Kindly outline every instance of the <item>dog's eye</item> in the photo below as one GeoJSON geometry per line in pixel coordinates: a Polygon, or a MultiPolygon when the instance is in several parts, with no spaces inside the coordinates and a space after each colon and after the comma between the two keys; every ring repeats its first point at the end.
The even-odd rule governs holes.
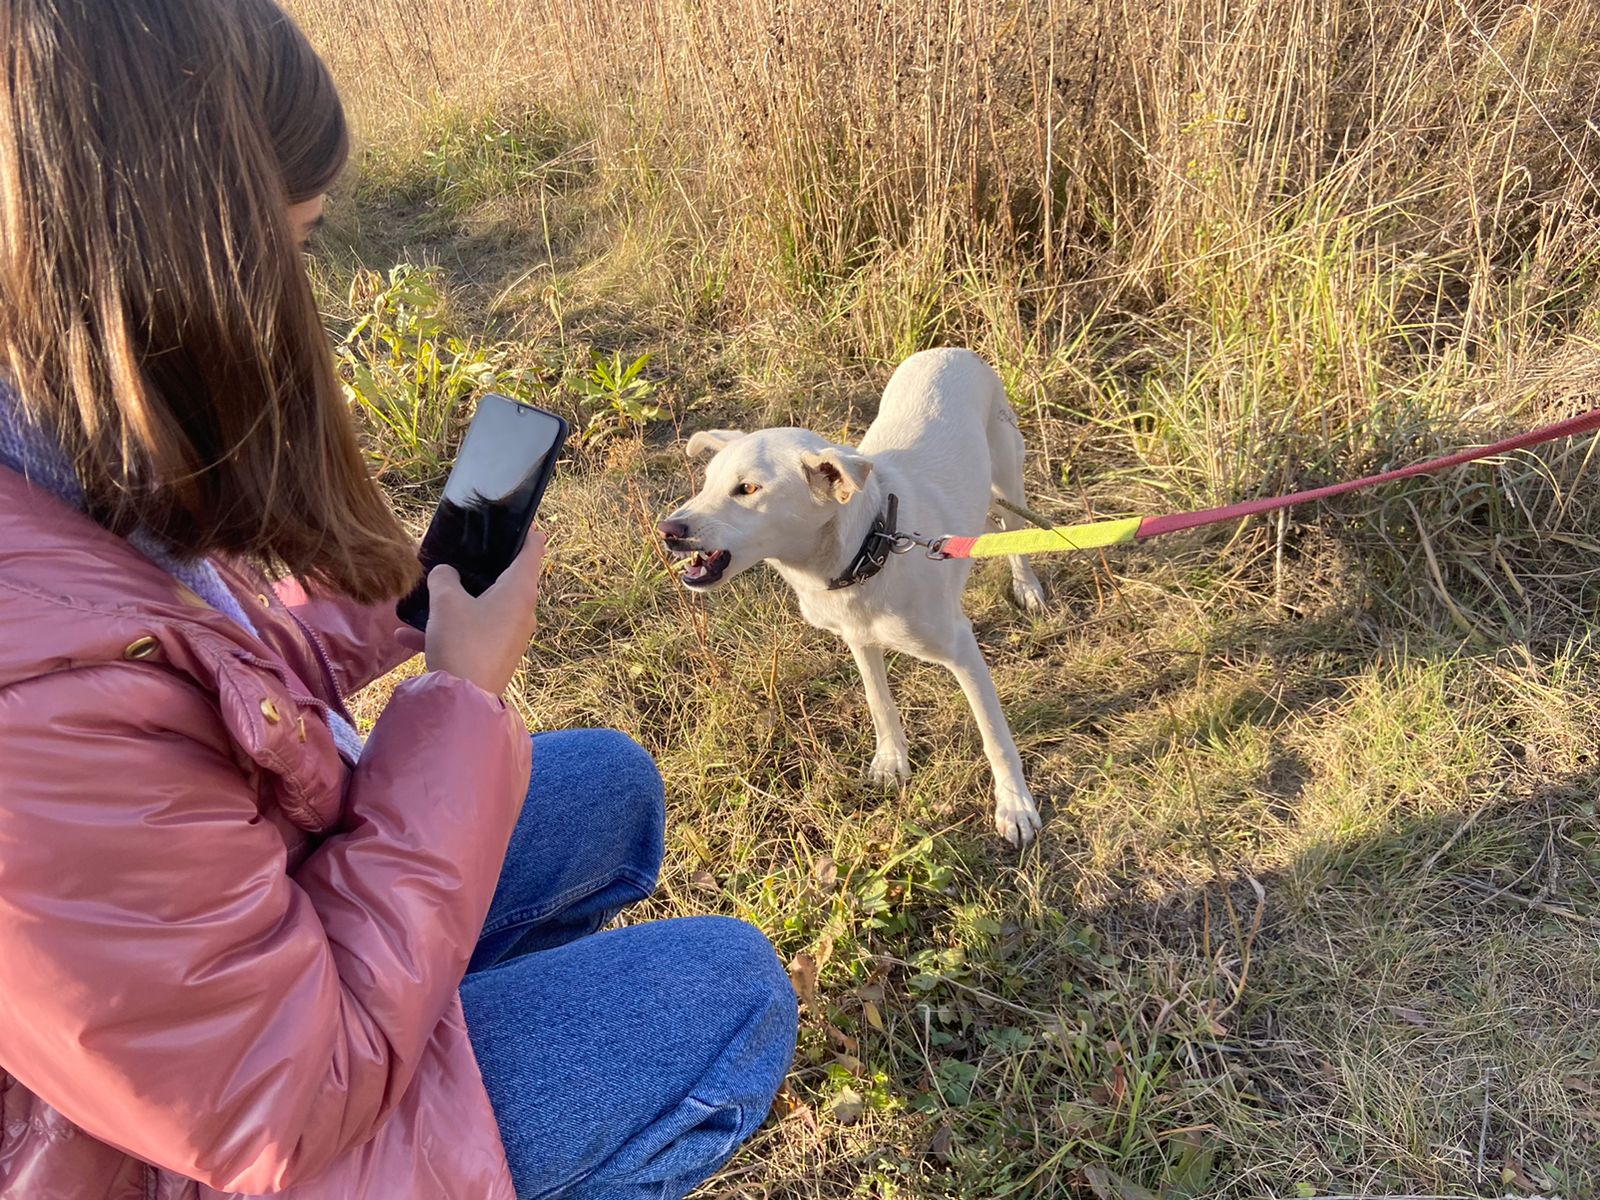
{"type": "Polygon", "coordinates": [[[735,497],[752,495],[760,490],[760,485],[755,483],[746,481],[735,486],[732,493],[735,497]]]}

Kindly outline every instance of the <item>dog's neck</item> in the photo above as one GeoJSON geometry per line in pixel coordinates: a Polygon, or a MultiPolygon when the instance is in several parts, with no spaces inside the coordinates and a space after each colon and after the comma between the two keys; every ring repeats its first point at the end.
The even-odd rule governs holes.
{"type": "Polygon", "coordinates": [[[859,551],[873,523],[883,511],[887,494],[875,471],[863,487],[844,503],[820,533],[814,553],[804,561],[773,561],[776,567],[792,586],[809,591],[824,591],[849,568],[859,551]]]}

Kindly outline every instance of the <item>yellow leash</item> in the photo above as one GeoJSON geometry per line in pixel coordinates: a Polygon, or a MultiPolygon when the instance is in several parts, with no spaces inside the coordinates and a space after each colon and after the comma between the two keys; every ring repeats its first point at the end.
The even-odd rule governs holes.
{"type": "Polygon", "coordinates": [[[1025,555],[1057,551],[1096,549],[1135,541],[1143,518],[1124,519],[1036,529],[1028,529],[984,534],[974,538],[950,537],[939,547],[945,556],[955,558],[980,558],[1025,555]]]}

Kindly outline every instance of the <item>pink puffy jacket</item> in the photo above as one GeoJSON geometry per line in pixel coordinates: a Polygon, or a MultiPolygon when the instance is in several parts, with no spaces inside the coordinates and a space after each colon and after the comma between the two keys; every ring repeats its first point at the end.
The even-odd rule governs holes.
{"type": "Polygon", "coordinates": [[[403,657],[390,608],[364,609],[229,575],[261,631],[256,639],[117,538],[0,467],[0,1200],[197,1200],[273,1194],[304,1200],[510,1200],[512,1191],[495,1123],[463,1024],[457,988],[485,916],[530,773],[530,739],[514,712],[473,684],[429,673],[399,686],[353,771],[338,756],[324,714],[403,657]]]}

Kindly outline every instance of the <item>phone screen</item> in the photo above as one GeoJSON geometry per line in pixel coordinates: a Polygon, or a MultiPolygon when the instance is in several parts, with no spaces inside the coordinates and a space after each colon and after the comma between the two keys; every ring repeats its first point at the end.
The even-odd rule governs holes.
{"type": "MultiPolygon", "coordinates": [[[[466,591],[476,596],[492,585],[521,549],[567,432],[566,422],[554,414],[492,394],[481,398],[443,491],[442,498],[422,542],[419,555],[425,572],[442,563],[456,567],[466,591]]],[[[400,618],[418,629],[427,627],[428,595],[425,581],[396,607],[400,618]]]]}

